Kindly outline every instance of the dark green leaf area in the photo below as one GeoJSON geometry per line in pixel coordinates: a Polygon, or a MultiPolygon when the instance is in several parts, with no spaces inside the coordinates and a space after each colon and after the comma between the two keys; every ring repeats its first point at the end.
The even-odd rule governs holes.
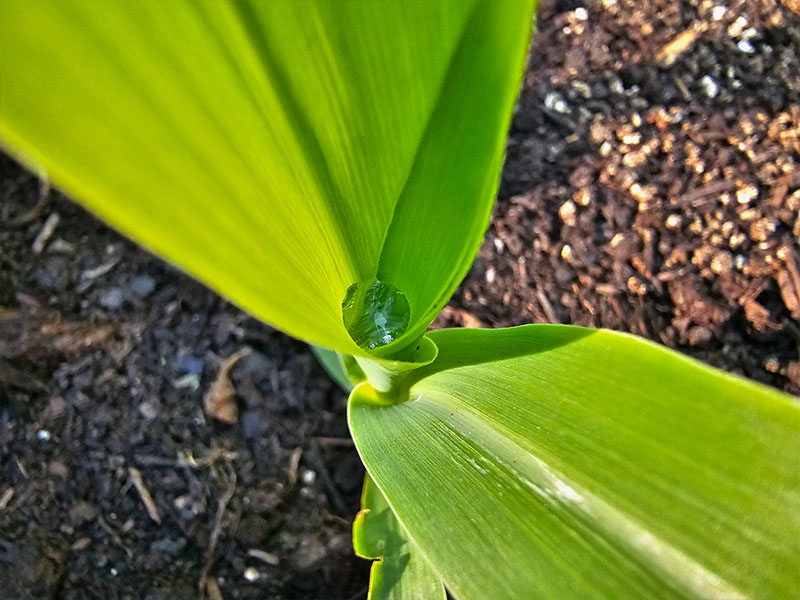
{"type": "Polygon", "coordinates": [[[705,366],[650,342],[618,333],[565,326],[532,325],[502,330],[439,330],[426,335],[438,347],[438,359],[408,376],[410,402],[375,404],[366,386],[355,388],[350,397],[349,422],[361,458],[417,553],[425,558],[458,600],[514,600],[526,598],[766,600],[797,597],[800,562],[800,405],[791,397],[705,366]]]}
{"type": "Polygon", "coordinates": [[[362,501],[362,511],[357,515],[354,532],[354,543],[358,555],[364,558],[377,560],[383,558],[388,548],[396,549],[405,545],[405,541],[398,531],[398,525],[392,512],[380,491],[367,476],[364,483],[364,489],[362,501]]]}
{"type": "Polygon", "coordinates": [[[367,349],[374,349],[391,343],[406,331],[410,318],[410,307],[406,296],[394,285],[375,279],[355,283],[349,287],[342,303],[342,315],[344,324],[351,338],[361,347],[367,349]]]}
{"type": "Polygon", "coordinates": [[[374,560],[371,571],[368,600],[445,600],[445,592],[442,582],[408,539],[404,529],[400,525],[382,493],[367,474],[365,478],[362,500],[362,509],[356,517],[353,527],[353,543],[357,556],[374,560]]]}
{"type": "Polygon", "coordinates": [[[323,367],[328,374],[340,387],[344,391],[348,393],[354,388],[354,381],[350,376],[345,363],[346,358],[350,361],[355,362],[351,356],[343,356],[332,350],[316,345],[310,344],[309,346],[318,361],[323,367]]]}

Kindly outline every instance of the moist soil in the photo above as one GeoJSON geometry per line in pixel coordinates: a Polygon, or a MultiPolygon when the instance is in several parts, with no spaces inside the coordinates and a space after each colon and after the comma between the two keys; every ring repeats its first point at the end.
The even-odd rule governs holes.
{"type": "MultiPolygon", "coordinates": [[[[0,598],[23,599],[365,598],[369,564],[351,554],[350,523],[357,510],[363,469],[347,434],[344,396],[318,366],[306,346],[266,326],[120,236],[4,156],[0,159],[0,598]]],[[[503,326],[534,322],[569,323],[635,332],[719,367],[796,394],[800,391],[800,216],[800,4],[794,0],[704,1],[542,1],[538,32],[511,128],[505,167],[492,223],[472,270],[434,326],[503,326]]]]}

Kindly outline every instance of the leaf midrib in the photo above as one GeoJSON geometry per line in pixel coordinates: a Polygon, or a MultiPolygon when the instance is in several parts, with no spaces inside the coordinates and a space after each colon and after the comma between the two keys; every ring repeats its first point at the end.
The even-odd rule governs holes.
{"type": "Polygon", "coordinates": [[[424,143],[434,123],[434,117],[438,112],[444,98],[444,92],[452,75],[453,68],[458,56],[464,49],[465,41],[472,23],[475,19],[478,11],[478,2],[473,2],[469,14],[465,19],[457,41],[448,60],[447,66],[444,70],[437,89],[436,98],[432,104],[425,123],[423,127],[409,167],[397,194],[390,213],[390,218],[379,247],[378,258],[376,265],[376,274],[379,272],[383,258],[385,245],[393,230],[398,206],[406,197],[406,191],[419,162],[419,158],[423,151],[424,143]]]}

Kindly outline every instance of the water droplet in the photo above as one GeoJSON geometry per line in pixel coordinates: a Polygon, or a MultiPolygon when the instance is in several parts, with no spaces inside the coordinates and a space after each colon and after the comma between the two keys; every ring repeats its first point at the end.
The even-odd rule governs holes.
{"type": "Polygon", "coordinates": [[[471,458],[469,462],[473,465],[472,466],[480,473],[485,475],[489,473],[490,472],[487,468],[480,466],[476,460],[471,458]]]}
{"type": "Polygon", "coordinates": [[[375,279],[353,284],[349,287],[342,303],[343,322],[352,339],[363,348],[374,349],[391,343],[406,331],[410,317],[410,309],[408,301],[403,293],[394,285],[375,279]]]}

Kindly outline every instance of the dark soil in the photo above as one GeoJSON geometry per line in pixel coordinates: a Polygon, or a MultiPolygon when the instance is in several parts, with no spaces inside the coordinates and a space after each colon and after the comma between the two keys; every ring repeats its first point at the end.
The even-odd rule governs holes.
{"type": "Polygon", "coordinates": [[[716,366],[795,393],[800,392],[798,352],[800,307],[800,89],[800,2],[744,0],[724,3],[666,0],[599,0],[590,2],[543,2],[539,31],[510,134],[507,161],[492,224],[471,273],[436,324],[498,327],[533,322],[557,322],[625,330],[662,342],[716,366]]]}
{"type": "MultiPolygon", "coordinates": [[[[216,295],[130,243],[5,158],[0,162],[0,599],[190,599],[204,593],[211,598],[352,599],[365,597],[369,564],[352,556],[349,523],[357,510],[362,470],[347,434],[343,395],[327,378],[304,346],[246,316],[216,295]],[[204,411],[204,400],[226,359],[247,346],[253,350],[230,369],[236,400],[215,408],[234,423],[227,425],[204,411]]],[[[800,7],[794,0],[733,0],[723,10],[711,1],[641,0],[551,1],[542,2],[539,32],[511,131],[506,165],[493,223],[471,273],[436,325],[500,326],[532,322],[562,322],[626,330],[660,341],[712,364],[795,393],[800,392],[800,246],[800,177],[794,167],[800,158],[800,7]]]]}
{"type": "Polygon", "coordinates": [[[305,347],[247,316],[211,292],[125,240],[55,192],[43,209],[36,208],[40,193],[37,181],[5,158],[0,165],[3,180],[0,339],[0,494],[11,494],[0,511],[0,598],[165,598],[197,598],[199,581],[206,568],[225,598],[347,598],[366,588],[369,564],[352,557],[349,523],[357,510],[363,470],[349,438],[344,416],[344,395],[328,379],[305,347]],[[239,417],[231,426],[206,415],[202,404],[223,360],[245,346],[253,350],[231,370],[239,417]],[[31,248],[49,214],[61,217],[44,251],[37,255],[31,248]],[[135,483],[137,471],[158,513],[151,516],[135,483]]]}

